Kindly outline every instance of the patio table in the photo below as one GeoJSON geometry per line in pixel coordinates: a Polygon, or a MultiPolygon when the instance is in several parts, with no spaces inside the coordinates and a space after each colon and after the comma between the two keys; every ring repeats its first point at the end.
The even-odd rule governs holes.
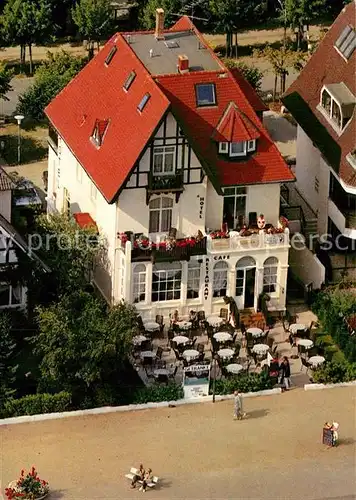
{"type": "Polygon", "coordinates": [[[213,335],[214,339],[218,341],[219,342],[224,342],[232,340],[232,337],[230,333],[221,331],[223,332],[218,332],[213,335]]]}
{"type": "Polygon", "coordinates": [[[308,361],[313,367],[315,367],[325,362],[325,358],[323,356],[319,356],[317,355],[309,358],[308,361]]]}
{"type": "Polygon", "coordinates": [[[160,325],[158,323],[154,322],[146,322],[148,323],[144,323],[144,328],[149,332],[154,332],[159,330],[160,329],[160,325]]]}
{"type": "Polygon", "coordinates": [[[178,345],[181,344],[185,344],[189,342],[190,341],[188,337],[181,335],[177,335],[179,336],[175,336],[172,340],[174,342],[178,345]]]}
{"type": "Polygon", "coordinates": [[[199,353],[197,350],[193,349],[188,349],[183,352],[182,356],[188,361],[196,359],[199,355],[199,353]]]}
{"type": "Polygon", "coordinates": [[[192,323],[189,321],[178,321],[176,324],[180,330],[187,330],[191,328],[192,327],[192,323]]]}
{"type": "Polygon", "coordinates": [[[234,350],[229,348],[222,348],[224,349],[220,349],[217,354],[218,354],[219,357],[224,358],[231,358],[234,354],[234,350]]]}
{"type": "Polygon", "coordinates": [[[152,351],[142,351],[140,354],[141,358],[154,358],[156,356],[154,352],[152,351]]]}
{"type": "Polygon", "coordinates": [[[252,328],[247,329],[247,333],[249,333],[253,336],[251,337],[257,338],[263,336],[263,330],[259,328],[255,327],[250,327],[252,328]]]}
{"type": "Polygon", "coordinates": [[[291,324],[289,328],[289,331],[294,335],[298,334],[298,332],[305,332],[307,328],[308,327],[304,324],[300,324],[294,323],[295,324],[291,324]]]}
{"type": "Polygon", "coordinates": [[[257,344],[253,346],[252,351],[253,352],[259,355],[262,355],[267,353],[269,349],[268,345],[262,344],[257,344]]]}
{"type": "Polygon", "coordinates": [[[237,374],[243,370],[243,366],[241,364],[233,363],[226,366],[226,370],[230,373],[237,374]]]}
{"type": "Polygon", "coordinates": [[[218,316],[211,316],[207,318],[207,321],[209,325],[215,327],[220,326],[223,322],[223,318],[222,318],[218,316]]]}
{"type": "Polygon", "coordinates": [[[142,335],[137,335],[132,338],[132,344],[136,346],[138,346],[142,344],[144,342],[150,339],[142,335]]]}
{"type": "Polygon", "coordinates": [[[305,348],[307,350],[313,347],[313,342],[311,340],[307,339],[298,339],[297,342],[297,346],[301,346],[305,348]]]}
{"type": "Polygon", "coordinates": [[[161,375],[162,376],[169,376],[170,373],[168,369],[164,369],[163,368],[159,369],[156,369],[152,372],[155,374],[153,375],[157,377],[161,375]]]}

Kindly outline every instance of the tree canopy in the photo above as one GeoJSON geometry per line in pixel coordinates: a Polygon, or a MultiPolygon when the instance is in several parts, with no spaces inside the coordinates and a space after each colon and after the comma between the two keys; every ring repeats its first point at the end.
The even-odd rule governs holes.
{"type": "Polygon", "coordinates": [[[11,322],[6,313],[2,312],[0,314],[0,410],[2,410],[4,404],[14,392],[13,385],[15,378],[17,367],[13,365],[13,356],[15,348],[15,343],[11,335],[11,322]]]}
{"type": "Polygon", "coordinates": [[[55,54],[48,52],[47,58],[37,69],[35,73],[35,81],[23,95],[19,96],[18,112],[34,119],[39,120],[44,119],[44,109],[49,103],[71,80],[80,70],[84,65],[86,60],[72,56],[64,51],[55,54]]]}
{"type": "Polygon", "coordinates": [[[5,65],[0,63],[0,99],[2,99],[9,100],[6,96],[7,92],[11,91],[12,90],[11,81],[13,75],[13,71],[8,69],[5,65]]]}

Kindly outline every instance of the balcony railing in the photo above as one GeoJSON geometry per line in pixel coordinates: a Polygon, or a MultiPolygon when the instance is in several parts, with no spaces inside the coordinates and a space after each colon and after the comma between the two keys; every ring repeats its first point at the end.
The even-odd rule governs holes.
{"type": "Polygon", "coordinates": [[[225,238],[214,239],[208,236],[207,247],[208,252],[218,252],[235,251],[251,249],[251,250],[265,248],[280,246],[289,246],[289,230],[285,228],[284,232],[269,234],[264,232],[252,234],[251,236],[233,236],[225,238]]]}
{"type": "Polygon", "coordinates": [[[178,170],[172,175],[154,175],[151,170],[149,174],[148,183],[148,190],[151,192],[170,192],[183,191],[183,170],[178,170]]]}
{"type": "Polygon", "coordinates": [[[346,213],[345,216],[345,227],[349,228],[350,229],[356,229],[356,213],[346,213]]]}
{"type": "Polygon", "coordinates": [[[207,247],[206,238],[201,239],[203,240],[193,242],[191,239],[177,239],[173,246],[162,244],[148,248],[137,247],[133,246],[131,254],[131,259],[133,262],[146,261],[150,260],[153,262],[160,262],[167,261],[169,262],[185,260],[189,260],[191,256],[200,255],[205,255],[207,247]]]}

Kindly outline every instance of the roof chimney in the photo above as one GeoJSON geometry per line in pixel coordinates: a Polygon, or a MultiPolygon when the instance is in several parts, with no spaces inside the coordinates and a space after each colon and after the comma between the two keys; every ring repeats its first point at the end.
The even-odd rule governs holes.
{"type": "Polygon", "coordinates": [[[189,60],[187,56],[185,55],[178,55],[178,72],[181,73],[185,73],[189,72],[189,60]]]}
{"type": "Polygon", "coordinates": [[[164,38],[164,10],[161,8],[157,8],[156,11],[156,21],[155,34],[155,38],[158,40],[163,40],[164,38]]]}

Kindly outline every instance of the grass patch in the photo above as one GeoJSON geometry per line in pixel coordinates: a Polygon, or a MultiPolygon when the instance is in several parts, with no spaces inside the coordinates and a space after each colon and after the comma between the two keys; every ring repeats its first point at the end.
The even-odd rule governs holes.
{"type": "MultiPolygon", "coordinates": [[[[48,152],[47,141],[47,127],[45,123],[38,124],[26,119],[21,126],[21,164],[31,163],[42,160],[46,157],[48,152]]],[[[2,156],[8,165],[13,166],[18,164],[18,125],[12,122],[5,125],[0,131],[0,141],[4,143],[2,152],[2,156]]]]}

